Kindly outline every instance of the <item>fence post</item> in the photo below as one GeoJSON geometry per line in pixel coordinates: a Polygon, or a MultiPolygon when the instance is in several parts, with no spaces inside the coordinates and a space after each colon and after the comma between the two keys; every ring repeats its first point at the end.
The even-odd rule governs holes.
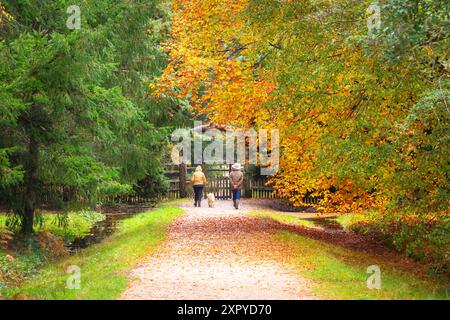
{"type": "MultiPolygon", "coordinates": [[[[186,183],[187,179],[187,170],[186,163],[183,161],[185,160],[181,160],[181,162],[179,165],[179,192],[180,198],[184,198],[187,197],[186,183]]],[[[180,151],[180,159],[184,159],[183,158],[183,151],[180,151]]]]}
{"type": "Polygon", "coordinates": [[[244,197],[248,198],[252,198],[251,181],[251,179],[249,178],[244,177],[244,185],[243,183],[244,191],[244,197]]]}

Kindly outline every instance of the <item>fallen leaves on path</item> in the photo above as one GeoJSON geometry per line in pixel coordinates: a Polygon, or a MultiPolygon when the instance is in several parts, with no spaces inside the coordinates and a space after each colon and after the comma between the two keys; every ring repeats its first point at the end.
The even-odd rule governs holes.
{"type": "Polygon", "coordinates": [[[215,208],[193,208],[186,205],[187,214],[180,218],[171,226],[168,240],[160,246],[159,250],[131,273],[136,279],[122,297],[124,299],[313,299],[310,289],[311,283],[302,277],[287,263],[291,250],[286,246],[276,241],[272,236],[277,230],[277,224],[263,219],[244,217],[243,213],[255,207],[245,203],[242,210],[237,211],[231,208],[231,202],[218,201],[215,208]]]}

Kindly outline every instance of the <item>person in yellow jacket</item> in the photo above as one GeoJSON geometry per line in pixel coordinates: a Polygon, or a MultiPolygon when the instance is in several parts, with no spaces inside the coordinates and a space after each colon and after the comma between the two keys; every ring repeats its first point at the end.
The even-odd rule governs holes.
{"type": "Polygon", "coordinates": [[[206,179],[205,175],[202,171],[202,166],[198,165],[195,170],[193,174],[191,180],[192,185],[193,183],[194,195],[194,206],[197,207],[201,207],[201,204],[203,189],[206,185],[206,179]]]}

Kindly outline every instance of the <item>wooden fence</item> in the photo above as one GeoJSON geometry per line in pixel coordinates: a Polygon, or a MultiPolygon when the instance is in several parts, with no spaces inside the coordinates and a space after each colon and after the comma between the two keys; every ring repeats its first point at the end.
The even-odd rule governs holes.
{"type": "MultiPolygon", "coordinates": [[[[270,186],[266,185],[266,179],[251,180],[247,182],[249,186],[249,190],[247,193],[247,197],[255,198],[260,199],[288,199],[280,197],[276,194],[275,189],[270,186]]],[[[312,197],[314,196],[306,196],[301,200],[306,204],[319,204],[323,197],[318,196],[312,197]]]]}
{"type": "MultiPolygon", "coordinates": [[[[182,198],[182,192],[180,192],[180,171],[178,166],[172,166],[166,169],[166,176],[169,181],[169,188],[166,193],[156,197],[152,197],[134,193],[103,199],[100,201],[106,203],[125,203],[135,205],[145,203],[154,202],[158,200],[170,200],[182,198]]],[[[229,179],[229,166],[224,166],[221,168],[208,168],[204,165],[207,178],[207,185],[203,192],[204,199],[207,193],[211,192],[215,195],[216,199],[226,200],[232,198],[229,179]]],[[[242,192],[242,197],[246,198],[267,199],[281,199],[272,187],[266,185],[266,179],[252,179],[245,177],[242,192]]],[[[49,192],[44,198],[44,202],[48,204],[55,202],[64,202],[66,197],[67,190],[60,186],[46,188],[49,192]]],[[[184,190],[184,196],[193,198],[194,194],[192,185],[189,183],[185,183],[184,190]]],[[[302,199],[305,204],[318,204],[322,198],[307,196],[302,199]]],[[[185,181],[188,180],[196,167],[185,167],[185,181]]],[[[67,196],[78,198],[80,195],[73,194],[67,196]]]]}
{"type": "Polygon", "coordinates": [[[264,180],[250,180],[247,185],[248,185],[249,190],[247,193],[247,197],[262,199],[269,199],[278,198],[275,193],[275,191],[272,187],[268,186],[266,186],[266,181],[264,180]]]}
{"type": "MultiPolygon", "coordinates": [[[[242,195],[244,198],[267,199],[285,199],[278,196],[272,187],[266,185],[266,179],[253,179],[245,178],[242,190],[242,195]]],[[[207,186],[204,188],[203,193],[204,198],[206,198],[206,194],[210,192],[214,194],[216,199],[223,199],[221,200],[232,199],[231,190],[228,176],[214,176],[210,177],[207,177],[207,186]]],[[[179,181],[171,181],[171,187],[167,194],[160,197],[161,200],[177,199],[180,198],[179,185],[179,181]]],[[[305,196],[302,201],[306,204],[318,204],[322,198],[320,197],[305,196]]],[[[193,198],[194,194],[192,185],[188,184],[186,188],[187,197],[193,198]]]]}
{"type": "MultiPolygon", "coordinates": [[[[231,191],[230,187],[229,178],[222,176],[223,177],[217,176],[219,177],[214,177],[208,178],[207,182],[207,186],[203,189],[203,194],[206,199],[206,193],[213,193],[216,199],[231,199],[231,191]]],[[[193,188],[190,184],[187,189],[188,197],[193,197],[194,195],[193,188]]]]}

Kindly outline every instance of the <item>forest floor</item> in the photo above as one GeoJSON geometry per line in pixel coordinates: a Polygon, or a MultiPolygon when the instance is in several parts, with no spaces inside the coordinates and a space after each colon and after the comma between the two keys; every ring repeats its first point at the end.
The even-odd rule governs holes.
{"type": "Polygon", "coordinates": [[[190,200],[179,205],[186,213],[171,223],[167,239],[153,252],[128,274],[131,279],[128,289],[122,294],[121,299],[444,299],[448,298],[446,284],[428,277],[420,265],[370,239],[347,231],[317,227],[303,218],[315,218],[315,214],[285,213],[274,210],[261,200],[243,200],[240,210],[233,209],[231,201],[216,201],[214,208],[209,208],[205,200],[202,208],[195,208],[190,200]],[[371,274],[367,273],[367,267],[377,265],[381,271],[381,289],[368,289],[367,281],[371,274]],[[302,223],[294,223],[298,216],[302,217],[302,223]]]}

